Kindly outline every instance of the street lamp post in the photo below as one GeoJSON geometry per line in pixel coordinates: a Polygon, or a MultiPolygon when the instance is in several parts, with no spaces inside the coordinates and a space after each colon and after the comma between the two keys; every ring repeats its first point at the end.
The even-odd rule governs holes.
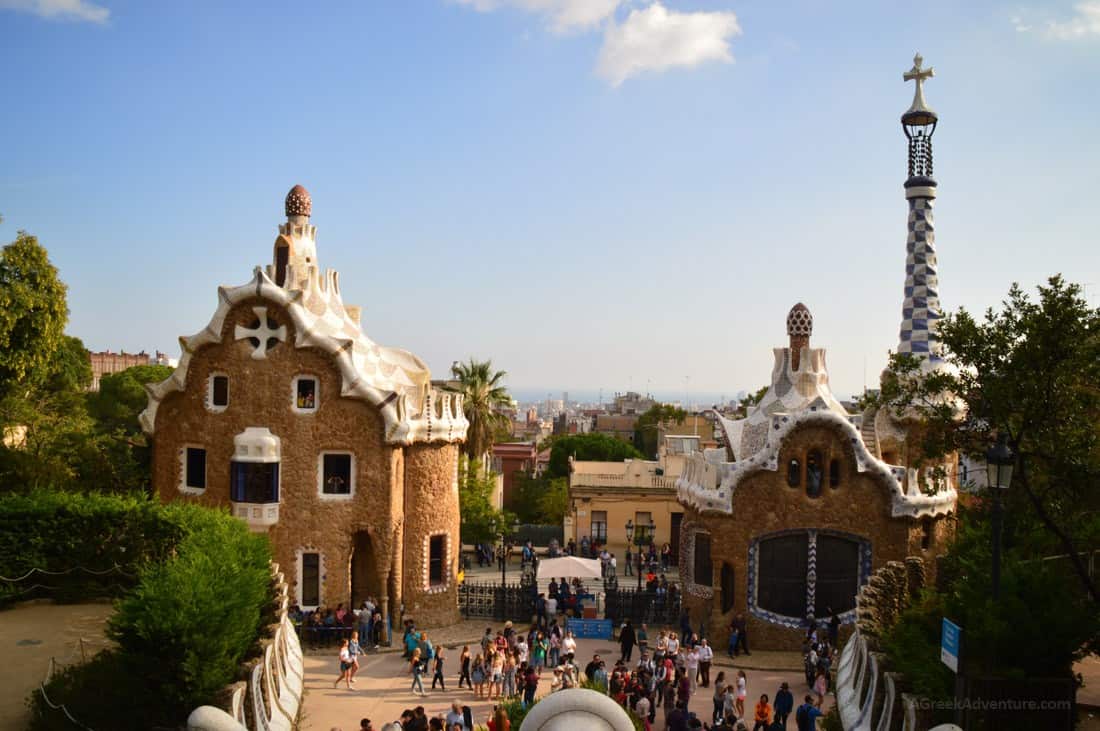
{"type": "Polygon", "coordinates": [[[997,443],[986,452],[987,474],[987,486],[993,496],[992,523],[993,540],[992,551],[992,597],[995,603],[999,598],[1000,584],[1000,560],[1003,523],[1003,510],[1001,492],[1010,486],[1015,457],[1008,445],[1004,434],[1000,434],[997,443]]]}
{"type": "Polygon", "coordinates": [[[499,549],[499,560],[501,572],[501,586],[503,589],[506,585],[506,570],[507,554],[505,544],[505,537],[503,531],[498,536],[500,546],[499,549]]]}
{"type": "Polygon", "coordinates": [[[641,568],[642,566],[641,555],[642,546],[647,545],[652,538],[655,531],[655,525],[652,521],[647,525],[639,522],[636,526],[632,520],[628,520],[626,527],[628,545],[632,543],[636,546],[637,564],[637,588],[640,593],[641,587],[641,568]]]}

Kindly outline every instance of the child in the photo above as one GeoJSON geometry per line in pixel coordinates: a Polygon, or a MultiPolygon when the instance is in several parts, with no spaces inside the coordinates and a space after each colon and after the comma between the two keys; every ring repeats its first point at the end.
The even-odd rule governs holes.
{"type": "Polygon", "coordinates": [[[347,689],[351,689],[350,673],[352,666],[351,656],[349,650],[349,641],[345,639],[342,641],[339,653],[339,660],[340,674],[334,683],[334,688],[337,687],[341,680],[345,681],[347,689]]]}
{"type": "Polygon", "coordinates": [[[359,664],[358,657],[362,652],[358,640],[358,632],[353,631],[348,645],[348,649],[351,661],[351,667],[349,671],[348,683],[352,684],[356,683],[354,677],[360,666],[359,664]]]}

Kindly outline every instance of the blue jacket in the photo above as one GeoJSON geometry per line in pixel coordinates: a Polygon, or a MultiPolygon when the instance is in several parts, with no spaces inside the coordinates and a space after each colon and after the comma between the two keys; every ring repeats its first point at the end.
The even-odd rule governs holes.
{"type": "Polygon", "coordinates": [[[788,714],[792,711],[794,700],[791,691],[779,690],[776,694],[774,700],[774,710],[776,714],[788,714]]]}

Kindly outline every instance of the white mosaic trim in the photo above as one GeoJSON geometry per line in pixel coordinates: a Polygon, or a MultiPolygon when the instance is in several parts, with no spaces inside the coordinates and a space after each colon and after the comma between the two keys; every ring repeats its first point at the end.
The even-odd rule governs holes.
{"type": "Polygon", "coordinates": [[[917,471],[887,464],[876,457],[867,449],[855,424],[855,417],[843,417],[823,405],[792,415],[776,415],[772,417],[771,437],[763,448],[747,459],[729,463],[706,463],[702,455],[692,455],[685,462],[684,470],[676,482],[679,502],[701,512],[732,513],[732,495],[742,481],[762,470],[777,471],[780,447],[793,430],[804,425],[824,426],[839,430],[855,451],[857,472],[866,473],[890,494],[892,517],[934,517],[954,512],[958,494],[953,484],[930,496],[919,491],[917,471]],[[903,481],[910,486],[907,491],[903,489],[903,481]]]}
{"type": "MultiPolygon", "coordinates": [[[[303,289],[287,289],[276,284],[265,269],[256,266],[252,280],[240,286],[218,288],[218,306],[206,328],[189,337],[180,337],[181,353],[178,366],[170,377],[159,383],[145,385],[150,400],[139,418],[146,435],[154,435],[158,406],[168,394],[187,389],[187,373],[193,355],[204,346],[221,342],[226,317],[238,303],[257,298],[283,309],[294,325],[294,348],[317,348],[329,354],[341,373],[340,397],[363,400],[379,408],[384,421],[386,442],[390,444],[410,444],[418,442],[459,442],[464,440],[469,426],[463,412],[461,395],[439,391],[431,387],[429,370],[416,356],[404,350],[379,346],[368,338],[347,312],[339,292],[337,271],[329,270],[322,275],[312,266],[303,289]]],[[[287,282],[295,281],[288,268],[287,282]]]]}
{"type": "Polygon", "coordinates": [[[207,386],[205,396],[205,406],[207,410],[213,413],[222,413],[227,409],[232,397],[232,382],[229,378],[229,374],[222,371],[216,371],[209,374],[207,380],[207,386]],[[227,380],[227,385],[226,392],[227,396],[226,405],[219,406],[214,404],[214,381],[215,377],[225,377],[227,380]]]}
{"type": "Polygon", "coordinates": [[[449,532],[438,531],[426,535],[423,541],[423,576],[422,589],[429,594],[439,594],[447,592],[451,587],[453,581],[452,560],[452,541],[449,532]],[[444,537],[443,566],[443,582],[433,586],[430,582],[430,544],[433,537],[444,537]]]}
{"type": "Polygon", "coordinates": [[[685,592],[694,597],[709,599],[714,596],[713,586],[700,585],[694,582],[695,539],[698,534],[704,534],[711,537],[710,532],[692,523],[689,523],[681,528],[680,566],[679,570],[685,592]]]}
{"type": "Polygon", "coordinates": [[[187,443],[180,446],[178,453],[177,459],[179,467],[179,473],[177,483],[178,491],[185,494],[197,495],[201,495],[206,492],[206,488],[200,488],[187,485],[187,451],[189,448],[194,449],[202,449],[206,454],[206,458],[204,461],[204,483],[208,485],[209,471],[209,453],[205,446],[197,443],[187,443]]]}

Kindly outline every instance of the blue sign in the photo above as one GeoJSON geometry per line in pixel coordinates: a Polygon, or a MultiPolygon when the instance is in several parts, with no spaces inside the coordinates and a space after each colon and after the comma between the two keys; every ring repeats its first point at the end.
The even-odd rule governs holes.
{"type": "Polygon", "coordinates": [[[612,637],[612,620],[584,619],[569,618],[567,621],[566,629],[573,632],[575,638],[580,639],[601,639],[610,640],[612,637]]]}
{"type": "Polygon", "coordinates": [[[961,628],[949,620],[944,618],[942,623],[941,640],[941,661],[954,672],[958,673],[958,664],[960,652],[960,644],[961,628]]]}

